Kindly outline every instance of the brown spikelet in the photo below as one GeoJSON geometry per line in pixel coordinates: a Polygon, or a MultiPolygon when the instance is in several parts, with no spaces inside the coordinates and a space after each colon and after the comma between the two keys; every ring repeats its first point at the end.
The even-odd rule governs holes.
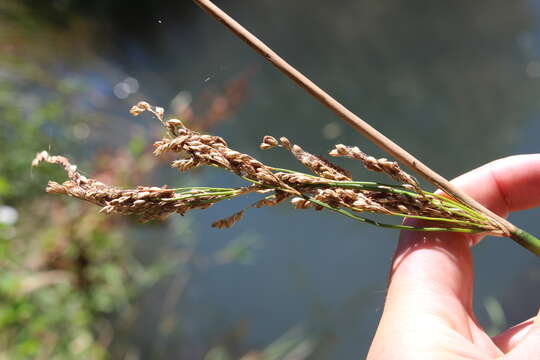
{"type": "Polygon", "coordinates": [[[278,146],[279,146],[279,143],[274,137],[270,136],[267,135],[266,137],[265,135],[260,146],[261,149],[264,150],[278,146]]]}
{"type": "Polygon", "coordinates": [[[298,145],[293,145],[291,151],[295,158],[305,166],[309,168],[312,172],[324,178],[332,180],[343,181],[349,181],[352,179],[349,173],[343,169],[333,164],[329,161],[319,156],[317,156],[305,151],[298,145]]]}
{"type": "Polygon", "coordinates": [[[161,107],[155,106],[157,107],[152,107],[149,103],[142,101],[140,102],[139,102],[135,105],[131,107],[130,112],[133,116],[137,116],[146,111],[153,113],[160,121],[160,122],[164,123],[164,109],[161,107]]]}
{"type": "Polygon", "coordinates": [[[67,173],[69,178],[73,181],[78,183],[85,182],[87,179],[76,171],[77,170],[77,166],[71,164],[69,160],[65,157],[61,156],[51,156],[46,150],[41,152],[37,153],[35,157],[32,162],[32,166],[35,167],[39,165],[40,163],[44,162],[61,165],[67,173]]]}
{"type": "MultiPolygon", "coordinates": [[[[297,191],[289,186],[274,175],[272,171],[265,165],[251,156],[234,150],[229,148],[224,139],[218,136],[202,135],[188,129],[178,120],[174,119],[164,122],[163,117],[163,109],[159,107],[152,108],[147,102],[140,102],[131,108],[131,114],[138,115],[145,111],[152,112],[168,129],[173,138],[165,138],[154,143],[154,154],[158,156],[166,152],[173,152],[186,154],[189,158],[180,160],[174,162],[173,166],[178,168],[182,171],[200,165],[208,165],[220,167],[228,170],[240,176],[244,176],[252,180],[257,181],[272,187],[280,187],[292,193],[297,193],[297,191]]],[[[267,141],[277,143],[275,139],[268,138],[267,141]]]]}
{"type": "Polygon", "coordinates": [[[166,120],[165,124],[170,134],[174,136],[177,136],[179,128],[180,129],[185,129],[185,127],[183,123],[180,120],[176,119],[171,119],[167,121],[166,120]]]}
{"type": "Polygon", "coordinates": [[[337,144],[334,149],[329,152],[329,155],[336,157],[346,157],[355,159],[361,161],[368,170],[385,173],[397,181],[408,185],[414,189],[418,194],[423,195],[423,192],[414,178],[400,168],[397,162],[388,160],[384,158],[377,159],[371,156],[368,156],[357,147],[350,147],[342,144],[337,144]]]}
{"type": "Polygon", "coordinates": [[[212,227],[219,228],[217,229],[229,228],[231,227],[239,221],[240,221],[243,216],[246,210],[242,210],[228,217],[219,220],[213,223],[212,222],[212,227]]]}
{"type": "MultiPolygon", "coordinates": [[[[281,137],[280,140],[282,147],[290,151],[298,161],[311,170],[315,174],[326,179],[340,181],[350,181],[352,178],[349,172],[342,168],[332,163],[328,160],[320,156],[312,154],[304,150],[298,145],[294,145],[285,137],[281,137]]],[[[268,148],[280,145],[275,138],[269,136],[265,136],[261,145],[261,148],[268,148]]]]}
{"type": "Polygon", "coordinates": [[[252,207],[259,208],[267,206],[269,207],[274,206],[278,204],[291,196],[290,193],[284,192],[285,191],[276,190],[273,195],[264,198],[256,202],[252,205],[252,207]]]}
{"type": "Polygon", "coordinates": [[[48,193],[55,194],[59,194],[68,195],[68,192],[67,192],[65,187],[53,181],[49,181],[47,186],[46,188],[46,192],[48,193]]]}
{"type": "Polygon", "coordinates": [[[292,146],[290,141],[285,137],[280,137],[281,146],[282,146],[286,149],[290,151],[292,146]]]}
{"type": "Polygon", "coordinates": [[[301,197],[293,197],[295,198],[291,199],[291,204],[297,209],[306,209],[312,206],[312,203],[308,200],[305,199],[301,197]]]}
{"type": "Polygon", "coordinates": [[[186,171],[196,167],[200,165],[201,164],[192,158],[189,159],[187,159],[177,160],[172,162],[171,166],[177,168],[181,171],[186,171]]]}
{"type": "Polygon", "coordinates": [[[220,167],[230,171],[240,176],[244,176],[250,179],[272,187],[277,187],[282,188],[292,193],[297,191],[282,181],[265,165],[248,154],[244,154],[229,148],[226,142],[219,136],[201,135],[186,128],[175,128],[175,137],[171,139],[167,138],[155,142],[155,146],[154,155],[160,155],[165,152],[173,152],[187,154],[187,159],[175,161],[172,165],[182,170],[186,170],[192,167],[200,165],[208,165],[220,167]]]}
{"type": "Polygon", "coordinates": [[[132,106],[130,110],[129,111],[133,116],[137,116],[146,111],[148,111],[152,108],[151,107],[147,102],[141,101],[142,102],[138,102],[136,105],[132,106]]]}
{"type": "Polygon", "coordinates": [[[292,186],[306,185],[325,184],[330,182],[331,180],[318,177],[311,176],[307,176],[300,173],[278,172],[274,175],[284,182],[292,186]]]}
{"type": "MultiPolygon", "coordinates": [[[[141,221],[160,220],[174,213],[183,214],[190,210],[208,208],[216,197],[210,193],[200,198],[200,190],[193,190],[179,198],[174,191],[166,188],[140,186],[135,189],[121,189],[109,186],[97,180],[82,176],[76,170],[76,166],[71,164],[67,158],[59,156],[51,156],[45,152],[40,152],[33,161],[34,167],[42,162],[52,163],[62,165],[68,174],[69,180],[61,184],[50,181],[46,189],[49,193],[69,195],[95,204],[102,207],[101,212],[108,214],[138,215],[141,221]]],[[[248,187],[239,189],[239,193],[257,191],[248,187]]]]}

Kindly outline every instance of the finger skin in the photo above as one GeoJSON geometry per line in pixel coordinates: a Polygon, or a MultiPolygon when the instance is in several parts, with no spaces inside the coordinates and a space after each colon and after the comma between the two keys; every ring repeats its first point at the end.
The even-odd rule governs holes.
{"type": "Polygon", "coordinates": [[[508,329],[502,333],[498,335],[492,339],[495,344],[505,353],[510,351],[518,344],[522,341],[529,332],[533,326],[534,318],[530,318],[532,319],[527,320],[508,329]]]}
{"type": "MultiPolygon", "coordinates": [[[[394,258],[384,311],[368,356],[369,360],[408,359],[407,351],[411,352],[410,359],[423,358],[418,354],[439,354],[441,359],[475,359],[494,358],[504,354],[478,325],[472,311],[472,293],[473,275],[472,260],[469,244],[478,241],[481,237],[451,233],[417,233],[403,231],[394,258]]],[[[510,212],[540,205],[540,154],[510,157],[492,162],[457,178],[453,182],[482,204],[503,217],[510,212]]],[[[523,256],[533,256],[525,252],[523,256]]]]}
{"type": "Polygon", "coordinates": [[[536,319],[535,319],[527,332],[523,331],[518,334],[521,338],[515,340],[516,342],[507,354],[506,360],[540,359],[540,316],[537,315],[536,319]]]}

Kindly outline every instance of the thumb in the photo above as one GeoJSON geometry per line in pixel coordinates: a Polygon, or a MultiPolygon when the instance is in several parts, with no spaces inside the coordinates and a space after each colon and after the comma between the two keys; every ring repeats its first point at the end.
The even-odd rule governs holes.
{"type": "Polygon", "coordinates": [[[524,337],[507,355],[508,360],[535,359],[540,359],[540,311],[533,324],[527,333],[524,337]]]}

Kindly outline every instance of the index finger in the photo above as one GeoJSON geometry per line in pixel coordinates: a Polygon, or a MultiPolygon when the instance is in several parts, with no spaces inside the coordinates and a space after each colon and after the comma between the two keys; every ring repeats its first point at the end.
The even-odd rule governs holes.
{"type": "MultiPolygon", "coordinates": [[[[464,304],[469,304],[471,295],[470,284],[464,289],[462,285],[464,280],[470,279],[471,270],[468,243],[478,239],[479,235],[464,235],[445,233],[432,234],[422,233],[403,232],[395,257],[391,277],[391,286],[413,281],[416,287],[421,286],[442,286],[445,291],[461,295],[464,304]],[[418,278],[419,270],[423,273],[422,278],[418,278]]],[[[514,156],[494,161],[461,176],[451,181],[489,209],[502,216],[507,216],[509,212],[520,210],[540,205],[540,154],[514,156]]]]}
{"type": "MultiPolygon", "coordinates": [[[[469,243],[479,240],[478,236],[450,233],[419,233],[404,231],[401,235],[392,268],[389,287],[384,311],[374,343],[375,347],[378,338],[383,338],[385,342],[397,337],[399,342],[418,341],[418,332],[436,333],[438,327],[450,329],[471,338],[484,332],[470,328],[476,326],[472,309],[472,284],[473,280],[472,261],[469,243]],[[415,339],[407,339],[408,334],[415,334],[415,339]],[[403,325],[412,327],[406,330],[403,325]]],[[[509,157],[492,162],[457,178],[453,182],[486,207],[502,216],[506,216],[511,211],[520,210],[540,205],[540,154],[509,157]]],[[[491,343],[488,336],[473,340],[483,342],[489,348],[491,343]]]]}

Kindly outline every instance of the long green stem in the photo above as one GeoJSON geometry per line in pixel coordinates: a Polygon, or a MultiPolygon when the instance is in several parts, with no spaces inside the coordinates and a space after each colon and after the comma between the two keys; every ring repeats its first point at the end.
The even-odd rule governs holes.
{"type": "MultiPolygon", "coordinates": [[[[416,198],[420,197],[420,195],[416,193],[400,187],[391,185],[381,184],[373,182],[363,182],[351,181],[349,182],[329,182],[328,186],[337,186],[345,188],[361,189],[364,190],[381,191],[391,193],[404,195],[416,198]]],[[[486,222],[486,220],[477,213],[451,200],[433,193],[424,191],[424,194],[433,196],[440,200],[445,209],[452,213],[468,218],[472,220],[486,222]],[[447,204],[464,211],[455,212],[452,207],[447,206],[447,204]]],[[[434,205],[440,208],[440,204],[437,204],[432,201],[430,202],[434,205]]]]}
{"type": "Polygon", "coordinates": [[[482,229],[478,230],[463,228],[439,227],[418,227],[406,225],[399,225],[383,223],[359,216],[352,214],[345,210],[333,207],[323,202],[318,201],[311,197],[305,195],[305,199],[316,204],[333,211],[341,214],[348,217],[361,222],[366,223],[380,227],[396,229],[404,230],[421,231],[428,231],[432,232],[437,231],[453,232],[468,233],[477,233],[486,231],[482,229]]]}
{"type": "MultiPolygon", "coordinates": [[[[395,216],[406,218],[416,219],[429,221],[446,222],[458,224],[466,226],[469,226],[477,228],[483,228],[479,224],[462,220],[445,218],[439,218],[416,215],[403,214],[394,212],[393,212],[388,215],[395,216]]],[[[351,210],[356,211],[361,211],[361,209],[351,208],[351,210]]],[[[486,229],[484,230],[488,230],[490,229],[486,229]]]]}
{"type": "MultiPolygon", "coordinates": [[[[483,218],[466,207],[447,198],[428,192],[423,192],[429,196],[433,196],[437,202],[431,202],[434,206],[442,208],[451,213],[470,219],[476,222],[458,219],[433,217],[405,214],[393,212],[388,215],[438,222],[445,222],[458,225],[458,227],[448,227],[400,225],[384,223],[353,214],[341,208],[336,208],[315,199],[305,194],[301,194],[304,198],[315,204],[361,222],[381,227],[403,230],[426,231],[445,231],[467,233],[477,233],[491,230],[483,218]],[[485,223],[477,223],[480,221],[485,223]]],[[[239,196],[243,193],[237,189],[229,188],[197,187],[174,188],[180,196],[164,201],[173,201],[205,197],[212,197],[201,201],[201,203],[213,203],[239,196]],[[201,191],[192,193],[194,190],[201,191]]],[[[306,186],[321,187],[336,187],[392,193],[417,198],[422,196],[401,186],[384,184],[373,182],[345,181],[329,181],[321,178],[321,182],[306,186]]],[[[297,174],[314,178],[319,177],[286,169],[275,168],[271,170],[297,174]]],[[[257,181],[241,175],[244,180],[260,186],[269,187],[257,181]]],[[[350,210],[361,212],[362,210],[351,207],[350,210]]],[[[525,239],[529,239],[522,234],[520,236],[525,239]]],[[[527,240],[521,241],[528,244],[527,240]]]]}
{"type": "Polygon", "coordinates": [[[436,197],[440,200],[451,204],[461,209],[471,215],[475,219],[487,221],[487,218],[482,214],[458,202],[446,197],[440,195],[435,193],[429,193],[433,196],[436,197]]]}
{"type": "Polygon", "coordinates": [[[534,236],[521,229],[518,228],[512,233],[511,238],[525,248],[532,252],[538,256],[540,256],[540,240],[534,236]]]}
{"type": "MultiPolygon", "coordinates": [[[[319,184],[315,184],[315,186],[336,186],[346,188],[355,188],[365,190],[373,190],[405,195],[415,198],[422,196],[399,185],[392,185],[374,182],[346,181],[326,181],[319,184]]],[[[451,205],[464,211],[465,213],[460,212],[460,215],[467,217],[473,220],[487,221],[485,220],[487,219],[477,212],[467,207],[460,203],[432,192],[424,191],[422,192],[426,195],[430,195],[445,203],[451,204],[451,205]]],[[[317,178],[317,176],[287,169],[272,167],[268,167],[275,171],[290,173],[294,173],[313,178],[317,178]]],[[[249,178],[245,180],[251,181],[249,178]]],[[[446,207],[444,208],[448,209],[450,208],[446,207]]]]}
{"type": "Polygon", "coordinates": [[[224,191],[235,190],[231,188],[226,188],[206,187],[182,187],[180,188],[174,188],[168,189],[179,193],[183,192],[187,192],[195,190],[217,191],[224,191]]]}

